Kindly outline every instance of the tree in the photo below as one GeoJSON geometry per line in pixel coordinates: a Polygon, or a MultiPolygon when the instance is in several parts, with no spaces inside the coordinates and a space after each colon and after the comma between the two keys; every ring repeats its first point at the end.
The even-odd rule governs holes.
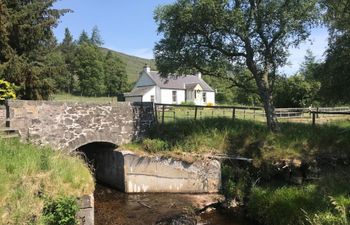
{"type": "Polygon", "coordinates": [[[103,60],[103,56],[100,50],[95,46],[87,43],[83,43],[77,47],[75,58],[75,66],[78,78],[79,78],[79,85],[81,94],[85,96],[102,96],[105,92],[104,73],[103,60]]]}
{"type": "Polygon", "coordinates": [[[109,51],[106,56],[104,64],[105,79],[106,93],[109,96],[114,96],[120,94],[122,94],[127,88],[127,77],[125,65],[121,60],[121,59],[114,54],[110,51],[109,51]]]}
{"type": "Polygon", "coordinates": [[[302,107],[304,108],[316,103],[317,95],[320,88],[320,83],[314,80],[307,80],[303,74],[297,74],[290,77],[278,77],[276,80],[276,84],[274,96],[275,100],[275,105],[278,107],[290,108],[293,107],[302,107]]]}
{"type": "Polygon", "coordinates": [[[319,13],[315,0],[302,0],[296,1],[274,0],[179,0],[175,3],[158,8],[155,13],[155,19],[158,24],[158,32],[163,34],[163,38],[155,46],[155,55],[157,67],[164,76],[168,74],[182,74],[198,70],[205,74],[227,78],[236,85],[241,85],[235,78],[236,72],[247,68],[251,75],[246,77],[246,82],[254,79],[264,106],[268,127],[273,131],[278,130],[277,120],[274,113],[273,92],[277,69],[286,64],[289,47],[298,45],[308,37],[310,27],[317,22],[319,13]]]}
{"type": "Polygon", "coordinates": [[[0,65],[2,77],[19,87],[17,91],[18,96],[24,99],[47,99],[53,90],[52,85],[52,79],[47,77],[47,73],[50,69],[45,62],[46,55],[56,46],[56,41],[52,30],[57,24],[60,17],[70,10],[62,10],[54,9],[53,6],[56,0],[38,0],[26,1],[15,0],[11,1],[0,1],[1,19],[1,23],[6,22],[4,27],[2,23],[0,28],[5,30],[0,32],[1,40],[0,51],[1,56],[0,65]]]}
{"type": "Polygon", "coordinates": [[[77,76],[75,70],[74,63],[76,47],[76,43],[74,41],[73,37],[70,32],[68,28],[66,28],[65,31],[65,36],[62,42],[59,47],[61,51],[64,58],[64,61],[66,65],[66,69],[62,75],[58,77],[57,77],[56,81],[59,89],[68,93],[72,93],[76,90],[78,85],[77,82],[77,76]]]}
{"type": "Polygon", "coordinates": [[[321,65],[316,73],[316,79],[321,82],[321,87],[320,94],[324,103],[332,105],[350,103],[350,98],[348,94],[350,91],[350,78],[349,74],[350,68],[350,60],[349,62],[350,54],[350,0],[324,0],[324,5],[326,8],[325,21],[328,26],[330,35],[329,42],[329,46],[326,52],[326,57],[325,62],[321,65]]]}
{"type": "Polygon", "coordinates": [[[103,41],[101,36],[100,33],[100,32],[97,26],[93,26],[95,27],[93,28],[91,36],[90,41],[93,45],[99,46],[99,47],[103,45],[103,41]]]}
{"type": "Polygon", "coordinates": [[[84,30],[83,30],[80,35],[79,37],[78,44],[80,45],[84,43],[89,43],[87,44],[91,43],[91,42],[86,31],[84,30]]]}

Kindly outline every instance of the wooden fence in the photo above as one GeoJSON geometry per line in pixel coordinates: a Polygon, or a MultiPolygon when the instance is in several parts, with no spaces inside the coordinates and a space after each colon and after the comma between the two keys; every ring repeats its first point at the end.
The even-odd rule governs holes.
{"type": "Polygon", "coordinates": [[[164,123],[166,119],[167,121],[171,120],[175,121],[177,119],[193,119],[195,120],[206,117],[229,117],[234,119],[238,116],[245,118],[249,116],[253,119],[257,119],[259,117],[263,117],[264,115],[262,108],[256,107],[231,106],[209,106],[187,105],[163,104],[156,103],[154,106],[155,108],[155,116],[157,122],[164,123]]]}

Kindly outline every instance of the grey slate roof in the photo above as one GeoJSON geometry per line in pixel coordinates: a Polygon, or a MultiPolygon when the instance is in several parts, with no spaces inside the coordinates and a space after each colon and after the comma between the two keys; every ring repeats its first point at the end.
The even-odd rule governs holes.
{"type": "Polygon", "coordinates": [[[161,88],[178,89],[185,89],[186,84],[198,84],[202,87],[204,91],[208,91],[213,92],[215,91],[202,79],[201,79],[194,75],[178,76],[179,77],[171,76],[167,77],[169,78],[162,78],[159,73],[155,71],[152,71],[148,73],[148,74],[156,84],[158,86],[161,88]]]}
{"type": "Polygon", "coordinates": [[[137,96],[141,96],[145,94],[153,88],[153,86],[147,86],[143,87],[135,87],[132,91],[128,93],[124,93],[124,96],[127,97],[137,96]]]}

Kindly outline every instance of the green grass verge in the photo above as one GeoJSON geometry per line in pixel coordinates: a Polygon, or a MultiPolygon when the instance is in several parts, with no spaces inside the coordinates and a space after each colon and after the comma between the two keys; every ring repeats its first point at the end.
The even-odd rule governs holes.
{"type": "Polygon", "coordinates": [[[282,224],[289,225],[348,225],[350,222],[350,198],[349,194],[350,178],[350,168],[334,171],[330,174],[324,176],[318,181],[311,184],[306,184],[302,186],[293,186],[271,187],[271,185],[267,185],[260,187],[256,187],[252,188],[247,209],[249,217],[263,224],[274,225],[278,225],[282,224]]]}
{"type": "Polygon", "coordinates": [[[87,194],[91,194],[94,189],[94,181],[89,169],[85,164],[83,160],[76,156],[69,155],[65,153],[45,148],[39,148],[32,145],[20,143],[20,140],[0,140],[0,224],[39,224],[43,223],[42,212],[46,200],[51,199],[58,199],[67,196],[78,197],[87,194]]]}
{"type": "Polygon", "coordinates": [[[52,96],[52,100],[56,101],[69,102],[73,102],[92,103],[97,103],[106,104],[110,103],[117,102],[117,98],[115,97],[93,97],[77,96],[66,93],[61,93],[59,94],[55,94],[52,96]]]}

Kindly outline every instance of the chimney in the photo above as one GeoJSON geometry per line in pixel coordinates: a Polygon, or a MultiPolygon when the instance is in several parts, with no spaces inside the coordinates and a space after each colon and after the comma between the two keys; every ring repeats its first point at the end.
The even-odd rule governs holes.
{"type": "Polygon", "coordinates": [[[143,71],[147,73],[148,73],[152,70],[151,69],[146,63],[144,67],[143,66],[143,71]]]}
{"type": "Polygon", "coordinates": [[[202,77],[202,73],[200,72],[198,72],[194,75],[197,76],[200,80],[202,77]]]}

